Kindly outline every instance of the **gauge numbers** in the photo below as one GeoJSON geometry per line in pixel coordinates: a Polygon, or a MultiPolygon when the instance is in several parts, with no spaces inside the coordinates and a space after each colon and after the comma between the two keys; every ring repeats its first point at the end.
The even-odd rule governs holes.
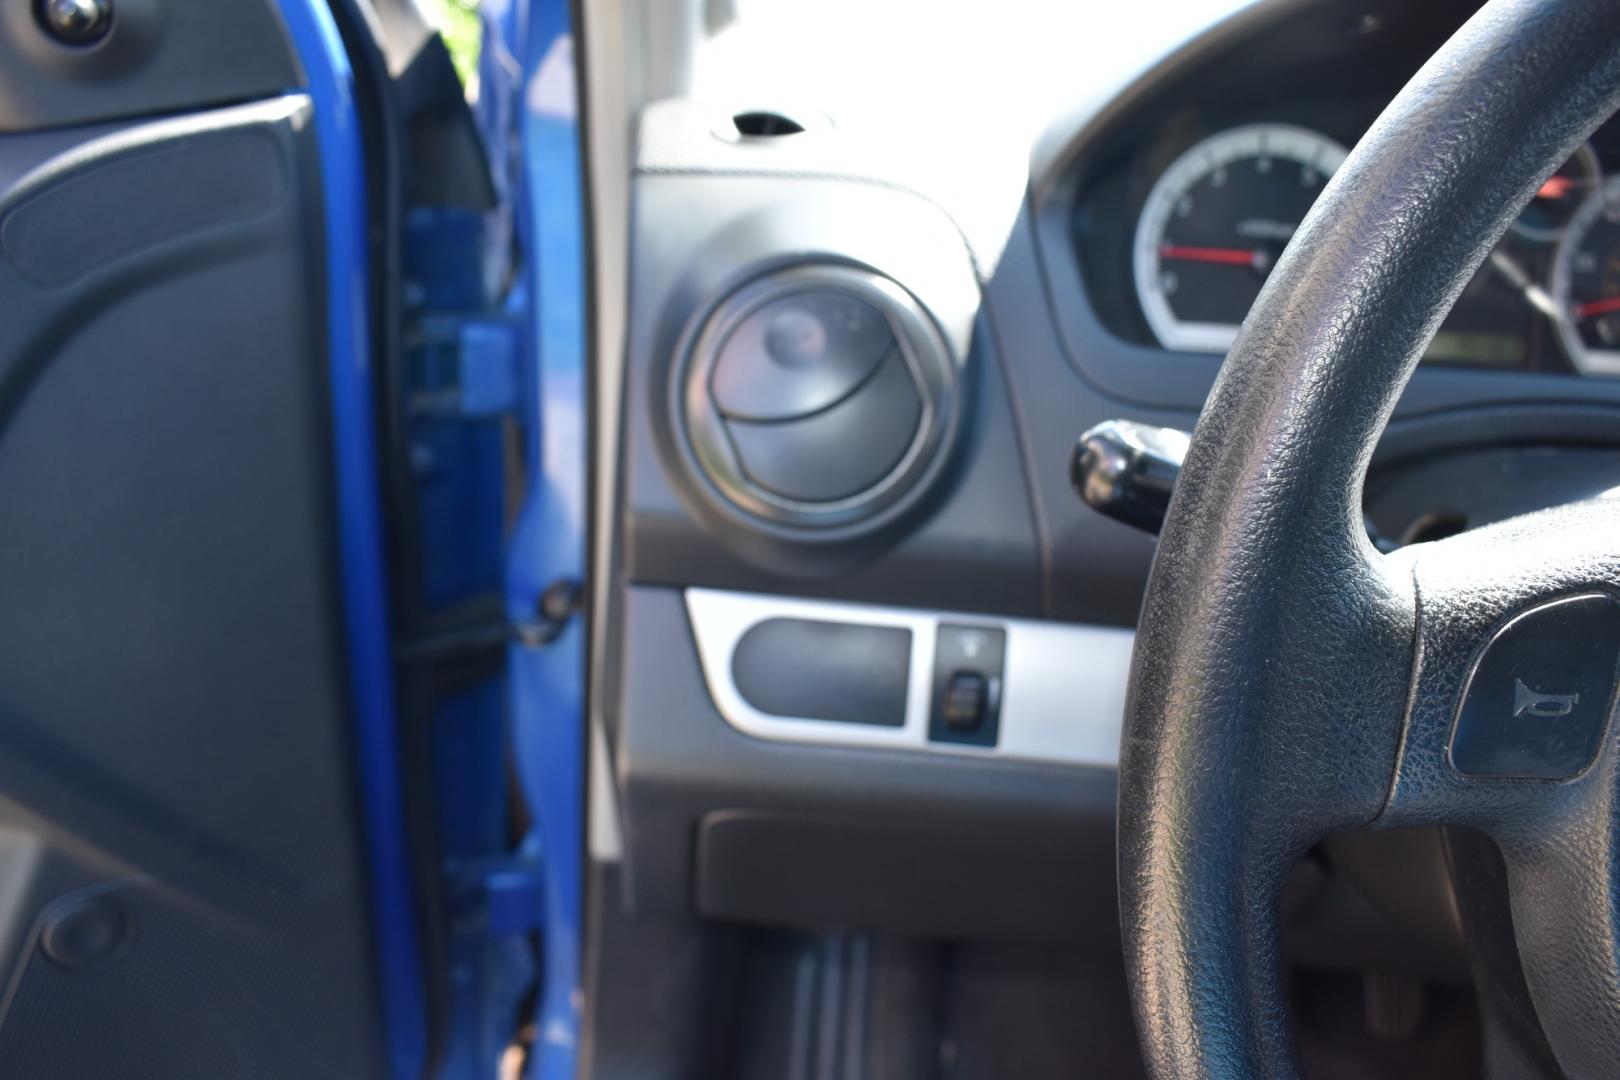
{"type": "Polygon", "coordinates": [[[1613,177],[1581,205],[1571,219],[1555,261],[1553,275],[1553,302],[1559,315],[1558,326],[1565,346],[1576,368],[1587,375],[1620,375],[1620,177],[1613,177]]]}
{"type": "Polygon", "coordinates": [[[1305,128],[1269,123],[1238,126],[1202,140],[1175,160],[1152,187],[1139,219],[1132,249],[1136,289],[1149,327],[1166,348],[1225,354],[1267,275],[1331,174],[1342,164],[1347,152],[1338,143],[1305,128]]]}

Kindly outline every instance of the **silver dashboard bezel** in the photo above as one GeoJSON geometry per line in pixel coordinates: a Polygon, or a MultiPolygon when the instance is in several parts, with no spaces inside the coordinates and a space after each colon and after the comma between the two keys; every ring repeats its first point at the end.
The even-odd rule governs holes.
{"type": "Polygon", "coordinates": [[[1109,768],[1116,767],[1135,631],[1124,628],[806,599],[689,587],[683,594],[706,685],[719,714],[735,729],[756,738],[795,743],[888,749],[1109,768]],[[753,626],[780,617],[908,629],[911,633],[911,661],[904,723],[892,727],[764,714],[741,695],[732,674],[732,658],[739,641],[753,626]],[[998,741],[994,747],[930,741],[928,737],[934,667],[935,636],[941,623],[994,627],[1006,631],[998,741]]]}

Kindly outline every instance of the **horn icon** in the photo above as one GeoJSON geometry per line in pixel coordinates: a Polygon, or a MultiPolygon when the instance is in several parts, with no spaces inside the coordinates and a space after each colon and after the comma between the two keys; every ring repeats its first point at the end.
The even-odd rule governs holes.
{"type": "Polygon", "coordinates": [[[1579,700],[1579,693],[1565,695],[1541,693],[1526,685],[1523,680],[1515,678],[1513,716],[1517,717],[1527,713],[1540,718],[1553,719],[1568,716],[1574,709],[1579,700]]]}

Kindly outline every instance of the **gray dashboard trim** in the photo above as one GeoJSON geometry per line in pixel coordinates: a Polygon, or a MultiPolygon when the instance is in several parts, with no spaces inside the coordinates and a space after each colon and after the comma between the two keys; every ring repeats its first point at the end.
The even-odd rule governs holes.
{"type": "Polygon", "coordinates": [[[1120,65],[1118,77],[1093,86],[1085,96],[1067,103],[1035,141],[1029,156],[1030,191],[1034,201],[1043,206],[1054,199],[1066,202],[1071,192],[1068,182],[1086,145],[1150,97],[1166,79],[1190,66],[1204,61],[1304,6],[1310,0],[1258,0],[1185,27],[1179,39],[1168,40],[1156,55],[1141,57],[1138,66],[1120,65]]]}
{"type": "Polygon", "coordinates": [[[1134,632],[1120,628],[833,602],[697,588],[686,589],[685,600],[707,688],[720,715],[737,730],[762,739],[1109,767],[1115,767],[1134,632]],[[772,618],[796,618],[904,628],[912,632],[912,655],[905,721],[899,729],[765,714],[747,703],[732,678],[732,656],[738,642],[750,628],[772,618]],[[942,621],[1004,628],[1008,637],[998,746],[991,748],[929,742],[928,731],[935,634],[942,621]]]}

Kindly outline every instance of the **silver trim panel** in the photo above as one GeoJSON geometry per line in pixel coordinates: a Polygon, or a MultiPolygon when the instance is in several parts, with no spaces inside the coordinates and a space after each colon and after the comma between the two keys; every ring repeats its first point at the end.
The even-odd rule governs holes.
{"type": "Polygon", "coordinates": [[[721,717],[740,731],[759,738],[857,747],[877,747],[1079,765],[1116,767],[1134,632],[1119,628],[809,600],[690,587],[684,594],[707,686],[721,717]],[[743,699],[732,677],[732,655],[739,640],[755,624],[778,617],[814,619],[911,629],[912,653],[905,722],[899,729],[765,714],[743,699]],[[927,741],[936,629],[941,622],[1000,627],[1007,632],[1003,694],[998,745],[990,748],[927,741]]]}

